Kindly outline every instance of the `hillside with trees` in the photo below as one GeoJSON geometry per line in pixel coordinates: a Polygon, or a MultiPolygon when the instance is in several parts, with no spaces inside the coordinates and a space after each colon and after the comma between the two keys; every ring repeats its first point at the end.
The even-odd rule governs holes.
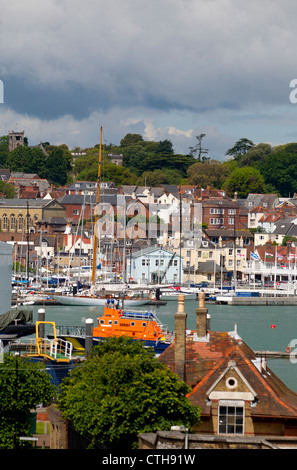
{"type": "MultiPolygon", "coordinates": [[[[120,141],[120,145],[102,144],[101,181],[114,181],[116,187],[122,184],[156,186],[161,184],[192,185],[203,188],[207,186],[225,190],[228,196],[232,196],[236,190],[239,197],[245,197],[249,193],[275,193],[284,197],[293,196],[297,191],[297,143],[289,143],[274,147],[267,143],[254,144],[250,139],[240,138],[222,157],[222,161],[213,159],[203,142],[205,134],[196,135],[196,140],[185,155],[175,153],[171,140],[156,141],[145,141],[141,135],[129,133],[120,141]],[[118,166],[111,162],[111,155],[123,155],[123,166],[118,166]]],[[[0,141],[0,167],[27,173],[35,173],[57,186],[76,180],[93,181],[97,180],[99,145],[84,149],[81,156],[74,157],[66,144],[55,146],[47,142],[43,143],[43,149],[38,146],[30,147],[26,138],[26,145],[9,152],[8,147],[8,136],[1,136],[0,141]]]]}

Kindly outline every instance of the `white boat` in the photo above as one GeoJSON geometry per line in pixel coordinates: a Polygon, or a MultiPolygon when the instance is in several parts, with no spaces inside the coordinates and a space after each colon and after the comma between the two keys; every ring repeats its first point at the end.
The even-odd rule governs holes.
{"type": "Polygon", "coordinates": [[[185,300],[196,300],[198,294],[194,292],[189,289],[183,288],[178,289],[173,287],[165,290],[162,290],[160,297],[161,300],[165,300],[167,301],[174,300],[174,301],[178,300],[178,296],[179,294],[183,294],[185,296],[185,300]]]}
{"type": "MultiPolygon", "coordinates": [[[[123,298],[119,297],[117,298],[113,296],[105,296],[99,297],[88,295],[53,295],[53,298],[59,303],[63,305],[72,306],[102,306],[106,304],[107,298],[113,298],[121,302],[123,298]]],[[[139,306],[147,304],[150,300],[148,298],[134,297],[136,298],[130,297],[124,297],[124,306],[139,306]]]]}

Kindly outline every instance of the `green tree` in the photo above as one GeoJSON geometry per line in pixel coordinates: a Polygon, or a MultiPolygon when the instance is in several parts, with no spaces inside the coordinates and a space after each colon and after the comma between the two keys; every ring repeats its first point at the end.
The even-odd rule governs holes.
{"type": "Polygon", "coordinates": [[[270,185],[270,187],[274,187],[280,195],[288,197],[289,195],[293,196],[294,193],[297,193],[297,143],[291,143],[275,147],[271,153],[266,158],[260,168],[262,175],[264,176],[266,185],[270,185]]]}
{"type": "Polygon", "coordinates": [[[14,185],[7,183],[3,181],[0,181],[0,192],[4,194],[6,199],[12,199],[16,197],[16,189],[14,185]]]}
{"type": "Polygon", "coordinates": [[[247,166],[252,166],[261,170],[261,168],[265,162],[266,158],[272,153],[272,148],[270,144],[265,143],[261,143],[252,147],[244,154],[239,158],[238,163],[240,167],[247,166]]]}
{"type": "Polygon", "coordinates": [[[64,417],[69,420],[77,431],[91,437],[93,448],[98,444],[105,444],[112,448],[135,448],[137,444],[137,435],[141,432],[154,432],[158,430],[169,430],[171,425],[179,425],[183,424],[190,428],[199,422],[200,411],[187,400],[186,395],[191,389],[155,357],[153,352],[143,347],[140,342],[134,342],[126,337],[108,339],[94,349],[94,354],[71,372],[71,376],[63,381],[59,398],[59,407],[62,411],[64,417]]]}
{"type": "Polygon", "coordinates": [[[165,141],[159,141],[156,151],[159,154],[163,154],[170,155],[174,153],[173,148],[172,142],[167,139],[163,140],[165,141]]]}
{"type": "Polygon", "coordinates": [[[215,160],[211,160],[207,162],[197,162],[189,167],[187,172],[189,184],[193,185],[197,185],[204,188],[208,185],[214,188],[220,189],[228,176],[229,176],[231,172],[228,167],[224,165],[220,162],[215,160]]]}
{"type": "Polygon", "coordinates": [[[182,179],[182,174],[178,170],[174,169],[169,169],[163,168],[165,169],[158,169],[151,171],[147,171],[143,172],[137,183],[140,185],[154,186],[158,186],[162,184],[180,184],[182,179]]]}
{"type": "Polygon", "coordinates": [[[248,151],[250,149],[254,146],[254,143],[250,140],[246,138],[242,138],[237,141],[233,147],[227,150],[225,155],[231,156],[236,159],[240,159],[240,156],[245,155],[248,151]]]}
{"type": "Polygon", "coordinates": [[[55,184],[64,185],[67,180],[67,175],[71,168],[70,157],[69,159],[68,151],[60,146],[58,147],[53,147],[48,156],[46,160],[46,176],[49,181],[55,184]]]}
{"type": "Polygon", "coordinates": [[[284,235],[282,242],[282,246],[287,246],[288,241],[293,242],[296,247],[297,238],[296,237],[292,237],[287,235],[285,237],[284,235]]]}
{"type": "Polygon", "coordinates": [[[6,168],[6,164],[9,153],[9,136],[7,135],[5,135],[0,137],[0,167],[5,168],[6,168]]]}
{"type": "Polygon", "coordinates": [[[143,139],[141,135],[139,134],[135,134],[129,133],[121,140],[120,145],[122,147],[128,147],[135,144],[142,142],[143,142],[143,139]]]}
{"type": "Polygon", "coordinates": [[[232,197],[236,191],[239,198],[246,198],[249,193],[265,193],[266,189],[264,179],[260,172],[256,169],[252,167],[236,168],[227,179],[223,185],[225,190],[226,190],[227,196],[232,197]]]}
{"type": "Polygon", "coordinates": [[[28,173],[35,173],[42,177],[46,177],[46,156],[42,150],[38,147],[19,146],[17,147],[9,153],[6,163],[10,171],[14,171],[28,173]]]}
{"type": "Polygon", "coordinates": [[[55,387],[51,384],[49,375],[46,372],[44,366],[33,363],[18,356],[14,356],[9,354],[4,354],[4,363],[0,363],[0,449],[11,449],[19,446],[19,436],[30,436],[30,425],[31,410],[36,408],[37,405],[43,403],[45,406],[50,404],[56,393],[55,387]]]}

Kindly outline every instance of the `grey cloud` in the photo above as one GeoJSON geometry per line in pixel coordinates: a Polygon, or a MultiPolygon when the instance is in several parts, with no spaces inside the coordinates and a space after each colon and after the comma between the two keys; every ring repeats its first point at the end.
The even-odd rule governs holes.
{"type": "MultiPolygon", "coordinates": [[[[0,77],[5,82],[5,104],[18,115],[27,115],[49,122],[68,116],[70,125],[74,122],[86,130],[86,122],[92,123],[92,113],[98,112],[113,130],[110,134],[119,137],[122,129],[119,118],[153,119],[158,136],[173,136],[177,145],[184,141],[184,153],[191,144],[189,134],[170,134],[166,128],[180,126],[180,130],[195,132],[205,126],[209,129],[216,129],[213,145],[217,148],[220,139],[222,150],[239,130],[237,120],[249,114],[256,114],[262,107],[276,114],[275,108],[289,106],[289,81],[297,76],[293,59],[296,40],[295,13],[295,2],[291,0],[284,2],[277,0],[246,1],[240,0],[153,0],[146,2],[135,0],[96,0],[42,0],[29,0],[25,2],[13,0],[1,6],[0,43],[0,77]],[[180,117],[182,112],[186,118],[182,126],[180,117]],[[224,111],[227,115],[228,126],[224,121],[224,111]],[[116,120],[112,125],[111,117],[116,120]]],[[[250,124],[241,130],[248,137],[244,131],[253,131],[250,124]]],[[[263,139],[269,136],[265,127],[263,139]]]]}

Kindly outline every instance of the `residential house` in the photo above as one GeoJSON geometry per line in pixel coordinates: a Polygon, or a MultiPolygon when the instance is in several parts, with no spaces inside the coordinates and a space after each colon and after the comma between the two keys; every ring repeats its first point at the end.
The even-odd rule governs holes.
{"type": "Polygon", "coordinates": [[[248,210],[250,210],[256,207],[262,207],[265,211],[265,209],[270,210],[278,206],[280,202],[279,198],[277,194],[260,194],[250,193],[247,197],[245,201],[245,205],[248,210]]]}
{"type": "Polygon", "coordinates": [[[46,195],[50,186],[47,180],[38,176],[38,174],[29,174],[18,172],[11,172],[10,177],[7,183],[14,185],[17,193],[17,197],[21,198],[30,197],[33,191],[33,197],[37,196],[42,198],[46,195]],[[28,193],[23,195],[22,193],[28,193]]]}
{"type": "MultiPolygon", "coordinates": [[[[96,194],[97,192],[97,182],[91,181],[75,181],[75,182],[68,185],[67,194],[77,194],[75,195],[81,194],[86,196],[96,194]]],[[[100,195],[101,193],[108,194],[117,194],[118,192],[117,188],[115,187],[114,183],[110,182],[100,182],[100,195]]]]}
{"type": "Polygon", "coordinates": [[[206,238],[214,243],[222,245],[227,242],[236,242],[240,244],[244,247],[248,248],[253,246],[254,237],[252,233],[247,229],[236,230],[230,229],[207,229],[209,228],[203,230],[203,234],[206,238]]]}
{"type": "Polygon", "coordinates": [[[123,165],[123,154],[116,154],[110,153],[112,154],[108,154],[108,156],[110,159],[111,163],[116,165],[121,166],[123,165]]]}
{"type": "Polygon", "coordinates": [[[43,234],[39,234],[35,236],[34,241],[35,251],[37,255],[40,260],[40,266],[47,266],[53,261],[54,257],[56,251],[58,251],[56,235],[44,233],[43,234]]]}
{"type": "Polygon", "coordinates": [[[248,222],[248,212],[245,206],[238,201],[236,198],[232,200],[228,198],[220,198],[216,199],[212,198],[211,199],[207,199],[202,202],[202,206],[203,210],[202,219],[203,224],[210,230],[219,229],[229,230],[242,229],[246,229],[248,222]]]}
{"type": "Polygon", "coordinates": [[[67,194],[56,200],[65,207],[65,217],[68,221],[78,223],[82,219],[88,220],[91,219],[96,201],[95,195],[86,196],[79,194],[78,195],[74,194],[67,194]]]}
{"type": "MultiPolygon", "coordinates": [[[[243,447],[249,442],[253,443],[255,437],[273,439],[295,439],[295,446],[297,437],[297,394],[290,390],[267,366],[265,355],[257,356],[249,346],[242,340],[235,324],[234,331],[220,332],[212,331],[210,327],[210,319],[204,301],[204,293],[199,293],[199,306],[196,310],[196,329],[192,331],[187,330],[187,316],[190,312],[185,311],[184,296],[179,296],[177,313],[175,315],[175,341],[160,355],[159,360],[175,373],[193,389],[187,396],[190,402],[201,409],[201,422],[194,427],[194,433],[200,436],[199,440],[188,440],[190,447],[200,446],[204,438],[215,437],[220,448],[228,447],[230,443],[229,438],[242,438],[243,447]]],[[[146,439],[146,435],[140,435],[141,439],[146,439]]]]}
{"type": "Polygon", "coordinates": [[[8,182],[10,178],[11,174],[9,169],[1,168],[0,169],[0,179],[5,182],[8,183],[8,182]]]}
{"type": "Polygon", "coordinates": [[[195,188],[194,191],[195,196],[198,200],[202,201],[206,199],[222,199],[226,197],[226,194],[224,190],[220,190],[212,188],[209,186],[205,187],[207,188],[195,188]]]}
{"type": "Polygon", "coordinates": [[[180,253],[184,261],[184,272],[183,283],[197,283],[207,281],[205,282],[213,283],[221,277],[221,254],[222,250],[220,246],[200,236],[195,238],[188,239],[182,238],[181,247],[178,246],[180,245],[168,243],[167,247],[170,247],[176,253],[180,253]]]}

